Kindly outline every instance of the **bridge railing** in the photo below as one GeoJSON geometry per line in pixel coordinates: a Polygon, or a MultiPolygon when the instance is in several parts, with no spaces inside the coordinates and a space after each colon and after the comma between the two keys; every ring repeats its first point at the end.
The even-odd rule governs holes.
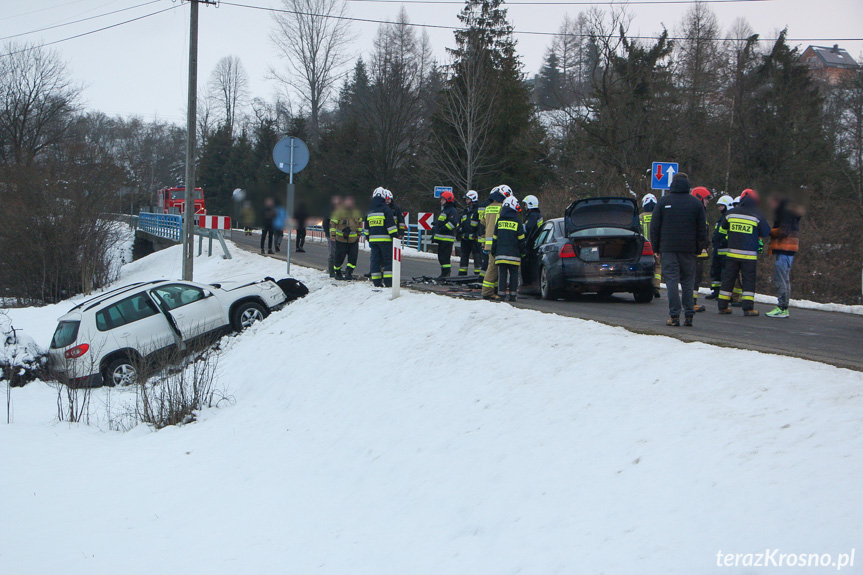
{"type": "Polygon", "coordinates": [[[182,217],[174,214],[158,214],[154,213],[140,212],[138,216],[137,229],[157,237],[180,242],[182,235],[182,217]]]}

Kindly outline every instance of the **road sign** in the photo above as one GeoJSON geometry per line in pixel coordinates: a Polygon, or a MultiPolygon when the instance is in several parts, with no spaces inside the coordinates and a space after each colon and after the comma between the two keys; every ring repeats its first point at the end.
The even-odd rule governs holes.
{"type": "Polygon", "coordinates": [[[403,216],[405,228],[409,226],[409,212],[403,212],[403,216]]]}
{"type": "Polygon", "coordinates": [[[287,137],[280,140],[273,149],[273,157],[275,164],[281,171],[291,174],[295,174],[301,171],[307,166],[310,156],[308,147],[303,141],[295,137],[287,137]]]}
{"type": "MultiPolygon", "coordinates": [[[[308,147],[303,141],[295,137],[287,137],[280,140],[273,149],[273,158],[276,165],[281,171],[289,174],[286,198],[286,223],[294,214],[294,187],[293,176],[304,169],[308,164],[310,156],[308,147]]],[[[287,273],[290,274],[291,256],[291,232],[286,235],[287,246],[286,253],[286,263],[287,273]]]]}
{"type": "Polygon", "coordinates": [[[678,163],[664,162],[653,162],[652,167],[651,184],[651,188],[657,190],[667,190],[669,189],[675,173],[679,172],[678,163]]]}
{"type": "Polygon", "coordinates": [[[231,218],[227,216],[219,216],[201,215],[198,219],[198,227],[206,229],[228,230],[231,229],[231,218]]]}
{"type": "Polygon", "coordinates": [[[402,254],[402,246],[400,238],[394,238],[392,244],[393,248],[392,269],[392,299],[398,298],[400,294],[400,282],[402,254]]]}
{"type": "Polygon", "coordinates": [[[430,231],[432,228],[434,217],[435,214],[430,212],[420,212],[417,219],[419,228],[426,231],[430,231]]]}
{"type": "Polygon", "coordinates": [[[435,186],[434,191],[434,197],[439,199],[442,193],[447,191],[452,192],[453,188],[452,187],[442,186],[435,186]]]}

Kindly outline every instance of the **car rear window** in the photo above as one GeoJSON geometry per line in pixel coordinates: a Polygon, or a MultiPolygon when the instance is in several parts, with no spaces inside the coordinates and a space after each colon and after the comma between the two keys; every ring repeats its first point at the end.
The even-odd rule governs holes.
{"type": "Polygon", "coordinates": [[[149,317],[158,313],[158,309],[146,293],[139,293],[114,304],[100,311],[96,315],[96,323],[98,331],[105,331],[119,327],[123,325],[149,317]]]}
{"type": "Polygon", "coordinates": [[[80,321],[62,321],[59,322],[51,341],[50,347],[54,349],[66,347],[70,345],[76,341],[80,323],[80,321]]]}

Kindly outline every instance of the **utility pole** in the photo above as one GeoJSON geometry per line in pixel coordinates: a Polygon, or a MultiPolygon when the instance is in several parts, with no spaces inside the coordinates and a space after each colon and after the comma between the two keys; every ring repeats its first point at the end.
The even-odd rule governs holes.
{"type": "Polygon", "coordinates": [[[199,6],[199,0],[190,0],[190,35],[188,83],[186,160],[185,175],[185,200],[183,226],[183,255],[182,276],[185,281],[193,281],[194,247],[194,207],[195,185],[196,131],[197,75],[198,18],[199,6]]]}

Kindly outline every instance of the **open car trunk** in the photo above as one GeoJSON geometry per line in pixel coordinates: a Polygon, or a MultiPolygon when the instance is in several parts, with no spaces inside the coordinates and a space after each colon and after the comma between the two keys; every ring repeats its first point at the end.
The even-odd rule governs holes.
{"type": "Polygon", "coordinates": [[[567,208],[565,215],[565,232],[573,247],[576,256],[584,262],[634,261],[640,257],[643,244],[638,216],[637,204],[634,199],[623,197],[601,197],[577,200],[567,208]]]}
{"type": "Polygon", "coordinates": [[[636,233],[618,236],[596,236],[574,237],[570,239],[577,257],[583,261],[588,262],[631,261],[638,259],[641,253],[641,239],[636,233]]]}

